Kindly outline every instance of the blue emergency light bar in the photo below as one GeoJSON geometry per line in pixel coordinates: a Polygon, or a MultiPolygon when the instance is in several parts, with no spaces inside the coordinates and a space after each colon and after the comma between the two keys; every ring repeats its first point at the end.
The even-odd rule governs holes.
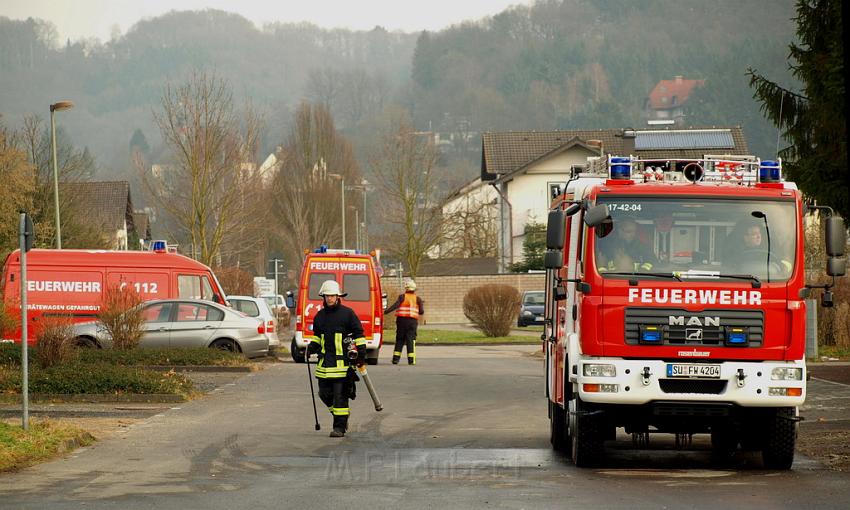
{"type": "Polygon", "coordinates": [[[768,183],[777,182],[781,182],[781,167],[778,161],[766,160],[761,162],[759,169],[759,182],[768,183]]]}
{"type": "Polygon", "coordinates": [[[151,244],[151,251],[158,253],[167,253],[167,242],[164,240],[154,240],[151,244]]]}
{"type": "Polygon", "coordinates": [[[631,172],[632,168],[631,163],[631,159],[626,157],[611,157],[609,161],[610,173],[610,178],[616,180],[626,180],[631,179],[631,172]]]}

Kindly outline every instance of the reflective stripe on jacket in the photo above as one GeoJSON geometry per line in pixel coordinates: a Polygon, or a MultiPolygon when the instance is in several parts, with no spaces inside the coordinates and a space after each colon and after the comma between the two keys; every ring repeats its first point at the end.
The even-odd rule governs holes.
{"type": "Polygon", "coordinates": [[[349,361],[342,341],[349,334],[352,338],[352,342],[358,350],[365,353],[366,343],[361,322],[351,309],[342,305],[338,305],[332,308],[324,308],[318,312],[314,320],[312,342],[320,345],[319,361],[315,373],[317,378],[339,378],[346,377],[349,369],[349,361]]]}

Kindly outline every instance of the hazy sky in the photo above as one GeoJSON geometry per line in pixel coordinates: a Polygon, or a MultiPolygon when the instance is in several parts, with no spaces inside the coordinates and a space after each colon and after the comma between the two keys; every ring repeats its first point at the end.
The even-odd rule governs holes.
{"type": "Polygon", "coordinates": [[[62,40],[95,37],[105,41],[110,38],[113,27],[118,27],[123,34],[136,22],[142,18],[158,16],[171,10],[195,10],[211,8],[237,13],[252,21],[259,27],[268,22],[293,22],[308,21],[326,28],[347,28],[368,30],[379,24],[389,30],[417,31],[422,30],[437,30],[465,20],[476,19],[497,13],[511,5],[532,3],[532,0],[426,0],[422,1],[394,0],[0,0],[0,15],[15,19],[39,18],[54,22],[62,40]]]}

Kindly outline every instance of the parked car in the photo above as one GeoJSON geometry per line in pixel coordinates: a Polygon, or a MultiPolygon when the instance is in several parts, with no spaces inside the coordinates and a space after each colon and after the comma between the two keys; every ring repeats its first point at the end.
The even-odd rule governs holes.
{"type": "Polygon", "coordinates": [[[269,346],[270,350],[276,349],[280,344],[277,327],[278,320],[275,314],[271,309],[265,299],[251,296],[227,296],[227,301],[231,308],[239,311],[248,316],[264,321],[265,325],[265,334],[269,341],[269,346]]]}
{"type": "Polygon", "coordinates": [[[543,324],[544,318],[544,291],[525,291],[522,296],[521,307],[519,313],[517,324],[520,327],[537,324],[543,324]]]}
{"type": "MultiPolygon", "coordinates": [[[[265,334],[265,322],[213,302],[195,299],[167,299],[143,302],[144,331],[139,345],[144,348],[169,347],[209,347],[243,353],[247,357],[257,357],[267,355],[269,348],[269,341],[265,334]]],[[[112,340],[98,321],[74,324],[74,334],[78,345],[106,348],[111,346],[112,340]]]]}
{"type": "Polygon", "coordinates": [[[290,323],[291,317],[289,309],[283,296],[279,294],[265,294],[260,296],[261,299],[265,300],[269,307],[275,315],[277,320],[277,324],[282,328],[288,328],[290,323]]]}

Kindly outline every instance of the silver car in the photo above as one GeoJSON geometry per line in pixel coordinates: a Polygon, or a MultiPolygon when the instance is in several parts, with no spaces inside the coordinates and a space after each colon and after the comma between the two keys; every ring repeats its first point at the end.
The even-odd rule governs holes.
{"type": "MultiPolygon", "coordinates": [[[[139,346],[144,348],[183,347],[209,347],[243,353],[246,357],[257,357],[267,355],[269,350],[269,341],[265,333],[265,324],[259,320],[213,302],[195,299],[167,299],[148,301],[143,304],[144,331],[139,346]]],[[[78,345],[87,345],[101,347],[111,347],[112,340],[98,321],[75,324],[74,332],[78,345]]]]}

